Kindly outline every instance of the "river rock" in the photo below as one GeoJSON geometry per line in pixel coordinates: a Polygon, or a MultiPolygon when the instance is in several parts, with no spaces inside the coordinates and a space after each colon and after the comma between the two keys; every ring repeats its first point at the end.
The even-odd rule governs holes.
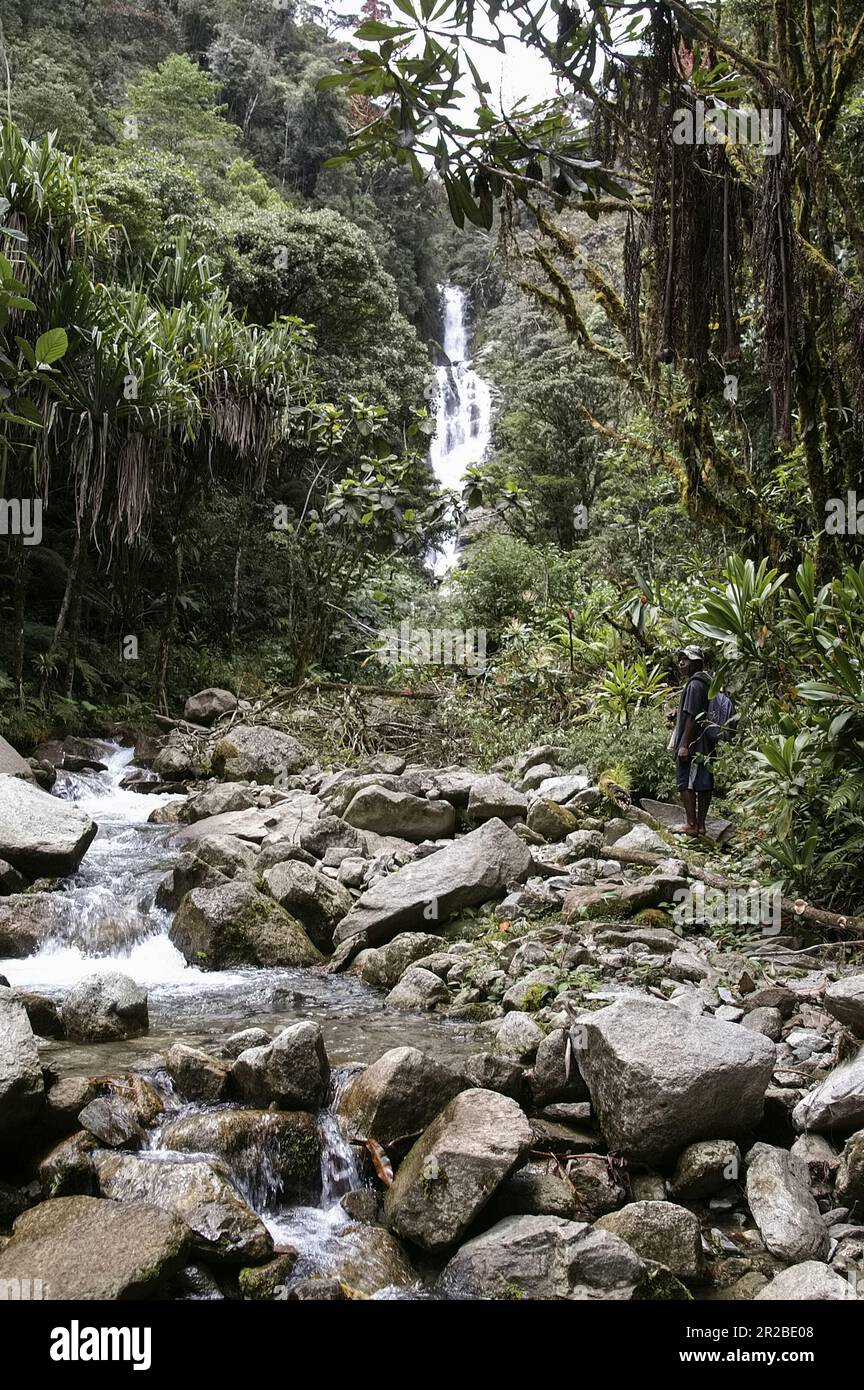
{"type": "Polygon", "coordinates": [[[297,861],[284,861],[265,871],[263,877],[271,895],[292,917],[299,921],[316,947],[323,951],[331,950],[335,928],[351,909],[353,900],[347,889],[316,868],[297,861]]]}
{"type": "Polygon", "coordinates": [[[52,1198],[73,1195],[92,1195],[95,1185],[93,1166],[93,1154],[99,1146],[99,1141],[89,1132],[81,1130],[57,1143],[39,1163],[38,1173],[41,1190],[45,1198],[52,1198]]]}
{"type": "Polygon", "coordinates": [[[673,899],[675,891],[686,884],[685,880],[664,874],[653,874],[631,883],[595,886],[578,884],[570,889],[563,899],[561,917],[563,923],[577,922],[581,919],[615,920],[632,916],[636,913],[673,899]]]}
{"type": "Polygon", "coordinates": [[[649,1163],[675,1157],[685,1145],[699,1138],[726,1137],[755,1129],[761,1118],[766,1090],[772,1078],[776,1047],[760,1034],[709,1017],[692,1018],[670,1003],[628,998],[584,1017],[580,1025],[578,1065],[587,1084],[594,1113],[612,1150],[649,1163]]]}
{"type": "Polygon", "coordinates": [[[30,782],[34,782],[34,773],[29,763],[0,735],[0,776],[7,776],[24,780],[30,782]]]}
{"type": "Polygon", "coordinates": [[[72,803],[53,796],[31,783],[13,776],[1,775],[0,780],[0,857],[29,878],[64,876],[74,874],[97,832],[97,826],[85,812],[72,803]]]}
{"type": "Polygon", "coordinates": [[[237,697],[227,690],[218,688],[209,688],[188,697],[184,709],[184,719],[189,722],[208,726],[213,724],[219,717],[232,713],[237,707],[237,697]]]}
{"type": "Polygon", "coordinates": [[[460,1240],[501,1183],[505,1181],[526,1154],[532,1139],[531,1127],[516,1102],[491,1091],[469,1089],[458,1094],[433,1121],[402,1162],[385,1197],[385,1219],[391,1230],[424,1250],[437,1253],[451,1249],[460,1240]]]}
{"type": "Polygon", "coordinates": [[[338,848],[349,850],[362,857],[366,857],[366,839],[363,833],[339,817],[329,815],[322,815],[316,820],[302,828],[299,835],[299,845],[317,860],[323,860],[330,849],[338,848]]]}
{"type": "Polygon", "coordinates": [[[670,1186],[671,1196],[684,1201],[695,1201],[704,1200],[719,1193],[731,1182],[737,1182],[743,1167],[739,1148],[733,1140],[716,1139],[699,1141],[690,1145],[679,1155],[670,1186]]]}
{"type": "Polygon", "coordinates": [[[398,982],[410,966],[436,950],[440,943],[440,938],[424,933],[405,932],[398,935],[381,947],[371,947],[359,953],[353,962],[352,969],[364,982],[390,989],[398,982]]]}
{"type": "Polygon", "coordinates": [[[43,1202],[16,1219],[12,1238],[0,1252],[0,1281],[41,1279],[45,1300],[125,1300],[152,1297],[185,1260],[190,1242],[189,1230],[178,1217],[151,1204],[139,1202],[123,1203],[85,1196],[69,1196],[43,1202]]]}
{"type": "Polygon", "coordinates": [[[384,1001],[386,1007],[408,1012],[412,1011],[427,1012],[433,1010],[437,1005],[450,1003],[450,992],[443,980],[436,974],[417,965],[411,965],[405,972],[396,986],[389,992],[384,1001]]]}
{"type": "Polygon", "coordinates": [[[38,1114],[44,1101],[44,1085],[36,1041],[24,1007],[13,991],[0,987],[0,1139],[4,1139],[13,1131],[26,1124],[38,1114]]]}
{"type": "Polygon", "coordinates": [[[528,807],[527,796],[497,774],[490,774],[475,779],[471,787],[468,803],[468,816],[474,823],[495,819],[525,818],[528,807]]]}
{"type": "Polygon", "coordinates": [[[288,734],[264,725],[240,725],[234,726],[216,746],[213,755],[213,769],[226,781],[252,781],[261,784],[272,784],[280,777],[287,777],[309,766],[312,760],[311,755],[298,740],[288,734]]]}
{"type": "Polygon", "coordinates": [[[857,1295],[849,1281],[830,1269],[823,1263],[815,1261],[806,1261],[778,1273],[755,1297],[753,1301],[857,1301],[857,1295]]]}
{"type": "Polygon", "coordinates": [[[188,893],[181,903],[170,929],[170,939],[189,962],[205,969],[218,969],[244,965],[297,967],[321,963],[323,958],[298,922],[271,899],[258,892],[250,883],[235,880],[211,889],[197,888],[188,893]]]}
{"type": "Polygon", "coordinates": [[[522,882],[528,877],[531,865],[530,850],[500,820],[492,819],[481,827],[440,850],[405,866],[363,894],[337,928],[333,940],[338,944],[356,936],[358,945],[376,945],[389,940],[399,932],[440,923],[466,907],[476,906],[503,896],[508,884],[522,882]]]}
{"type": "Polygon", "coordinates": [[[760,1143],[754,1146],[747,1155],[747,1171],[746,1194],[750,1211],[768,1250],[777,1257],[791,1263],[828,1258],[829,1238],[822,1216],[809,1188],[807,1169],[798,1159],[783,1149],[760,1143]]]}
{"type": "Polygon", "coordinates": [[[0,958],[23,958],[37,953],[44,944],[58,933],[65,920],[58,900],[62,895],[34,891],[0,899],[0,958]]]}
{"type": "Polygon", "coordinates": [[[498,1190],[484,1213],[484,1219],[494,1223],[513,1215],[552,1215],[571,1220],[583,1219],[573,1185],[561,1171],[546,1171],[538,1165],[527,1164],[512,1175],[498,1190]]]}
{"type": "Polygon", "coordinates": [[[546,1035],[538,1045],[531,1080],[531,1095],[536,1106],[541,1107],[557,1101],[572,1101],[577,1102],[587,1099],[588,1091],[579,1069],[576,1050],[572,1046],[568,1029],[554,1029],[546,1035]]]}
{"type": "Polygon", "coordinates": [[[796,1129],[800,1131],[812,1130],[824,1133],[833,1129],[848,1133],[864,1126],[864,1046],[854,1057],[835,1069],[818,1085],[804,1096],[795,1107],[792,1117],[796,1129]]]}
{"type": "Polygon", "coordinates": [[[626,1300],[633,1298],[645,1271],[644,1262],[627,1244],[611,1233],[553,1215],[510,1216],[461,1247],[446,1266],[442,1279],[444,1289],[484,1299],[512,1299],[593,1301],[626,1300]]]}
{"type": "Polygon", "coordinates": [[[570,803],[576,795],[586,790],[590,784],[590,779],[587,773],[570,773],[570,774],[550,776],[540,781],[537,789],[541,797],[562,805],[570,803]]]}
{"type": "MultiPolygon", "coordinates": [[[[227,835],[264,848],[279,845],[281,850],[298,845],[301,832],[316,820],[324,805],[316,795],[300,790],[294,790],[284,794],[276,804],[269,807],[252,807],[244,811],[227,812],[183,826],[176,837],[179,844],[194,850],[196,842],[206,836],[227,835]]],[[[259,868],[271,867],[288,853],[271,855],[259,868]]]]}
{"type": "Polygon", "coordinates": [[[281,1109],[316,1110],[323,1104],[330,1078],[330,1068],[322,1033],[318,1025],[310,1021],[301,1021],[288,1026],[266,1045],[252,1048],[241,1053],[234,1063],[232,1073],[234,1083],[241,1097],[252,1104],[264,1106],[274,1103],[281,1109]]]}
{"type": "Polygon", "coordinates": [[[257,805],[257,795],[255,790],[245,783],[219,783],[188,799],[182,808],[180,818],[182,822],[190,824],[219,815],[248,809],[257,805]]]}
{"type": "Polygon", "coordinates": [[[454,1070],[412,1047],[401,1047],[389,1050],[350,1081],[338,1103],[339,1113],[344,1116],[354,1134],[364,1139],[373,1138],[387,1149],[397,1141],[421,1133],[455,1096],[466,1087],[465,1079],[454,1070]]]}
{"type": "Polygon", "coordinates": [[[502,1020],[496,1031],[493,1047],[496,1054],[520,1063],[529,1064],[534,1061],[544,1037],[543,1032],[529,1014],[518,1011],[511,1011],[502,1020]]]}
{"type": "Polygon", "coordinates": [[[114,1041],[137,1037],[147,1033],[149,1027],[147,990],[129,977],[119,972],[111,971],[87,976],[73,985],[63,1001],[61,1013],[65,1035],[71,1040],[84,1043],[114,1041]]]}
{"type": "Polygon", "coordinates": [[[594,1226],[612,1232],[623,1240],[644,1259],[658,1262],[678,1278],[685,1281],[698,1281],[703,1275],[703,1263],[700,1222],[690,1210],[669,1201],[636,1201],[601,1217],[594,1226]]]}
{"type": "Polygon", "coordinates": [[[851,1207],[856,1203],[864,1201],[864,1129],[849,1138],[843,1150],[837,1172],[835,1191],[836,1200],[851,1207]]]}
{"type": "Polygon", "coordinates": [[[204,1050],[178,1042],[173,1044],[167,1054],[166,1067],[179,1092],[189,1100],[212,1104],[216,1104],[227,1099],[230,1092],[230,1067],[224,1060],[212,1056],[204,1050]]]}
{"type": "Polygon", "coordinates": [[[253,1047],[266,1046],[271,1040],[271,1035],[265,1030],[259,1027],[250,1027],[228,1037],[225,1041],[221,1050],[224,1057],[232,1059],[236,1059],[241,1053],[253,1047]]]}
{"type": "Polygon", "coordinates": [[[575,832],[579,827],[579,821],[572,811],[552,800],[538,797],[532,800],[528,810],[527,819],[528,828],[549,843],[556,843],[565,839],[567,835],[575,832]]]}
{"type": "Polygon", "coordinates": [[[120,1148],[127,1144],[137,1143],[143,1136],[135,1106],[128,1100],[116,1095],[96,1097],[81,1110],[78,1117],[79,1124],[102,1144],[110,1148],[120,1148]]]}
{"type": "Polygon", "coordinates": [[[455,828],[455,809],[446,800],[427,800],[402,791],[394,791],[378,786],[369,786],[357,792],[343,814],[343,820],[361,831],[369,831],[384,835],[395,835],[405,840],[418,843],[428,839],[433,840],[452,836],[455,828]]]}
{"type": "Polygon", "coordinates": [[[207,1161],[171,1162],[146,1156],[114,1155],[96,1155],[93,1162],[101,1195],[117,1202],[148,1202],[179,1217],[194,1235],[193,1244],[204,1258],[222,1263],[256,1264],[267,1260],[273,1253],[272,1238],[263,1223],[236,1192],[223,1171],[207,1161]]]}
{"type": "Polygon", "coordinates": [[[24,1007],[33,1032],[39,1037],[56,1039],[63,1037],[63,1027],[58,1008],[54,1001],[47,997],[27,990],[17,989],[13,992],[24,1007]]]}
{"type": "Polygon", "coordinates": [[[858,975],[838,980],[827,987],[822,1001],[826,1011],[845,1025],[859,1037],[864,1037],[864,975],[858,975]]]}
{"type": "Polygon", "coordinates": [[[473,1087],[495,1091],[519,1101],[523,1091],[525,1073],[521,1065],[512,1059],[498,1056],[490,1052],[481,1052],[470,1056],[464,1064],[464,1071],[466,1078],[473,1087]]]}
{"type": "Polygon", "coordinates": [[[379,1225],[357,1223],[337,1229],[334,1253],[334,1276],[352,1290],[370,1296],[386,1288],[406,1288],[414,1284],[417,1277],[407,1253],[401,1244],[390,1232],[379,1225]]]}
{"type": "Polygon", "coordinates": [[[225,1160],[235,1182],[244,1193],[254,1192],[263,1200],[272,1200],[280,1195],[286,1200],[309,1198],[320,1190],[320,1162],[321,1142],[315,1115],[307,1111],[265,1111],[253,1109],[225,1109],[184,1115],[167,1123],[162,1132],[164,1147],[179,1153],[212,1154],[225,1160]]]}

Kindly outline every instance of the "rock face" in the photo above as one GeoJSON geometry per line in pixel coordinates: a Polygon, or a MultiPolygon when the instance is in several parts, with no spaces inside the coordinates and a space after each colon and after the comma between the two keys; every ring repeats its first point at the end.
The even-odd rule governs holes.
{"type": "Polygon", "coordinates": [[[37,1046],[24,1006],[9,989],[0,986],[0,1140],[4,1139],[16,1128],[32,1119],[41,1108],[44,1097],[44,1087],[37,1046]]]}
{"type": "Polygon", "coordinates": [[[597,1226],[618,1236],[642,1257],[662,1264],[679,1279],[691,1281],[700,1279],[703,1266],[700,1224],[698,1218],[685,1208],[668,1201],[637,1201],[599,1218],[597,1226]]]}
{"type": "Polygon", "coordinates": [[[835,1069],[816,1087],[804,1096],[793,1111],[793,1122],[798,1130],[829,1131],[835,1128],[848,1133],[864,1125],[864,1046],[855,1057],[835,1069]]]}
{"type": "Polygon", "coordinates": [[[646,1269],[643,1261],[624,1241],[605,1231],[592,1230],[588,1225],[552,1215],[528,1215],[505,1218],[482,1235],[464,1244],[444,1269],[444,1288],[483,1299],[590,1300],[631,1300],[646,1269]]]}
{"type": "Polygon", "coordinates": [[[859,1037],[864,1037],[864,974],[839,980],[829,985],[825,992],[823,1003],[827,1012],[851,1029],[859,1037]]]}
{"type": "Polygon", "coordinates": [[[428,800],[400,791],[392,791],[380,786],[369,786],[358,791],[344,812],[343,819],[357,829],[385,835],[394,835],[412,842],[453,836],[455,825],[455,809],[445,800],[428,800]]]}
{"type": "Polygon", "coordinates": [[[403,1161],[385,1198],[385,1219],[392,1231],[428,1252],[442,1252],[452,1248],[461,1239],[483,1207],[524,1157],[531,1143],[532,1129],[517,1103],[492,1091],[470,1089],[456,1096],[434,1120],[403,1161]]]}
{"type": "Polygon", "coordinates": [[[71,803],[52,796],[31,783],[13,776],[1,775],[0,780],[0,858],[30,878],[64,876],[74,873],[97,832],[97,827],[87,814],[71,803]]]}
{"type": "Polygon", "coordinates": [[[273,898],[302,925],[317,948],[325,951],[332,949],[333,934],[340,921],[346,916],[352,905],[352,899],[348,890],[315,868],[295,860],[286,860],[265,871],[263,877],[273,898]]]}
{"type": "Polygon", "coordinates": [[[126,1300],[153,1296],[166,1279],[182,1266],[189,1244],[189,1230],[178,1217],[151,1204],[138,1202],[122,1203],[80,1195],[49,1200],[25,1212],[15,1223],[12,1238],[0,1252],[0,1280],[41,1280],[45,1300],[126,1300]]]}
{"type": "Polygon", "coordinates": [[[279,776],[289,776],[307,767],[312,760],[309,753],[298,740],[283,732],[266,726],[236,725],[214,750],[213,767],[227,781],[252,781],[262,784],[272,784],[279,776]]]}
{"type": "Polygon", "coordinates": [[[330,1069],[321,1029],[315,1023],[304,1021],[288,1026],[268,1044],[243,1051],[234,1063],[232,1076],[240,1095],[250,1103],[263,1106],[274,1103],[281,1109],[317,1110],[323,1102],[330,1079],[330,1069]]]}
{"type": "Polygon", "coordinates": [[[239,1196],[223,1174],[212,1163],[203,1161],[169,1163],[160,1160],[121,1155],[100,1155],[93,1160],[101,1194],[114,1201],[151,1203],[178,1216],[194,1234],[194,1244],[205,1258],[231,1263],[259,1263],[269,1258],[273,1250],[273,1242],[262,1222],[239,1196]]]}
{"type": "Polygon", "coordinates": [[[425,1130],[435,1117],[466,1085],[462,1077],[447,1067],[412,1047],[400,1047],[387,1052],[353,1079],[346,1088],[338,1104],[339,1112],[346,1118],[355,1134],[363,1138],[374,1138],[386,1148],[397,1140],[425,1130]]]}
{"type": "Polygon", "coordinates": [[[611,1149],[650,1163],[675,1156],[692,1140],[745,1133],[758,1125],[774,1064],[775,1046],[760,1034],[710,1018],[691,1018],[672,1004],[627,998],[595,1013],[580,1026],[579,1066],[590,1092],[593,1108],[611,1149]]]}
{"type": "Polygon", "coordinates": [[[86,977],[73,986],[63,1002],[61,1013],[65,1034],[69,1039],[80,1042],[101,1042],[133,1038],[145,1034],[149,1029],[147,991],[130,978],[118,972],[107,972],[86,977]]]}
{"type": "Polygon", "coordinates": [[[816,1202],[810,1191],[807,1170],[803,1163],[785,1150],[761,1143],[754,1146],[747,1156],[747,1202],[767,1248],[775,1256],[794,1264],[827,1258],[829,1245],[829,1234],[816,1202]]]}
{"type": "Polygon", "coordinates": [[[508,883],[525,881],[531,868],[531,855],[526,845],[499,820],[495,819],[443,849],[407,865],[363,894],[337,928],[333,941],[338,943],[355,936],[365,945],[375,945],[389,940],[399,932],[415,929],[427,929],[466,907],[479,905],[503,895],[508,883]]]}
{"type": "Polygon", "coordinates": [[[196,888],[185,896],[170,928],[170,938],[189,962],[205,969],[219,969],[229,966],[248,965],[269,966],[303,966],[321,963],[322,957],[299,924],[273,900],[262,895],[248,882],[232,881],[213,888],[196,888]]]}
{"type": "Polygon", "coordinates": [[[184,707],[184,719],[190,722],[210,726],[221,716],[230,713],[237,707],[237,698],[229,691],[218,688],[209,688],[189,697],[184,707]]]}

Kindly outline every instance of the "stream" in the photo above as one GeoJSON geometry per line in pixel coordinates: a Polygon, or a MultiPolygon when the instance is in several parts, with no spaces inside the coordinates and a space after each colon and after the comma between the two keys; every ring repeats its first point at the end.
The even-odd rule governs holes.
{"type": "MultiPolygon", "coordinates": [[[[333,1071],[329,1106],[318,1115],[322,1141],[321,1199],[319,1206],[281,1206],[266,1151],[255,1155],[256,1172],[233,1174],[235,1183],[271,1231],[277,1246],[288,1245],[299,1251],[298,1273],[324,1270],[345,1246],[335,1233],[350,1223],[338,1202],[346,1191],[362,1186],[358,1150],[347,1142],[333,1109],[335,1098],[351,1073],[350,1065],[374,1060],[391,1048],[410,1044],[455,1064],[477,1049],[471,1026],[421,1014],[400,1013],[382,1008],[383,992],[345,975],[331,975],[318,968],[240,969],[208,972],[189,965],[169,940],[171,914],[154,906],[157,885],[181,850],[173,844],[176,827],[147,823],[153,809],[178,798],[123,789],[121,785],[135,751],[106,741],[99,750],[106,772],[58,773],[53,794],[79,804],[100,829],[77,872],[54,894],[57,934],[38,953],[22,959],[0,959],[0,972],[13,985],[61,1000],[75,981],[101,970],[121,971],[148,988],[150,1029],[146,1037],[92,1045],[40,1038],[40,1058],[59,1076],[94,1076],[135,1070],[154,1082],[164,1098],[167,1120],[204,1108],[182,1103],[161,1064],[165,1053],[175,1040],[217,1052],[226,1036],[254,1025],[274,1034],[295,1020],[310,1019],[321,1025],[333,1071]]],[[[190,1158],[161,1150],[158,1127],[145,1141],[148,1149],[170,1161],[190,1158]]]]}

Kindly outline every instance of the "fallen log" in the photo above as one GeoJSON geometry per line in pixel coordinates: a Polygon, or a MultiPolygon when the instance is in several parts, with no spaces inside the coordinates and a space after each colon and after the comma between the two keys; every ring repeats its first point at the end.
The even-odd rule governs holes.
{"type": "MultiPolygon", "coordinates": [[[[706,869],[697,863],[686,860],[682,854],[675,854],[675,846],[671,847],[668,855],[646,850],[630,849],[619,849],[613,844],[597,850],[598,857],[617,860],[622,863],[654,868],[669,858],[680,858],[685,863],[687,876],[722,891],[753,888],[754,882],[742,879],[731,879],[706,869]]],[[[802,899],[794,899],[781,895],[781,919],[783,926],[799,926],[803,923],[847,936],[864,938],[864,918],[832,912],[808,903],[802,899]]]]}

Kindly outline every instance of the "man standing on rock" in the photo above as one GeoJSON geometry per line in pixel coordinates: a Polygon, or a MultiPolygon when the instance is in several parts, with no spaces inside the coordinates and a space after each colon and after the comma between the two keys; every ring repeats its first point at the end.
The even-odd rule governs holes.
{"type": "Polygon", "coordinates": [[[680,694],[673,734],[669,745],[676,757],[676,783],[687,818],[686,824],[675,828],[677,833],[697,836],[705,834],[705,824],[713,789],[713,776],[710,766],[712,749],[705,732],[705,725],[709,704],[710,675],[704,668],[704,653],[700,647],[691,644],[680,652],[679,670],[684,683],[680,694]]]}

